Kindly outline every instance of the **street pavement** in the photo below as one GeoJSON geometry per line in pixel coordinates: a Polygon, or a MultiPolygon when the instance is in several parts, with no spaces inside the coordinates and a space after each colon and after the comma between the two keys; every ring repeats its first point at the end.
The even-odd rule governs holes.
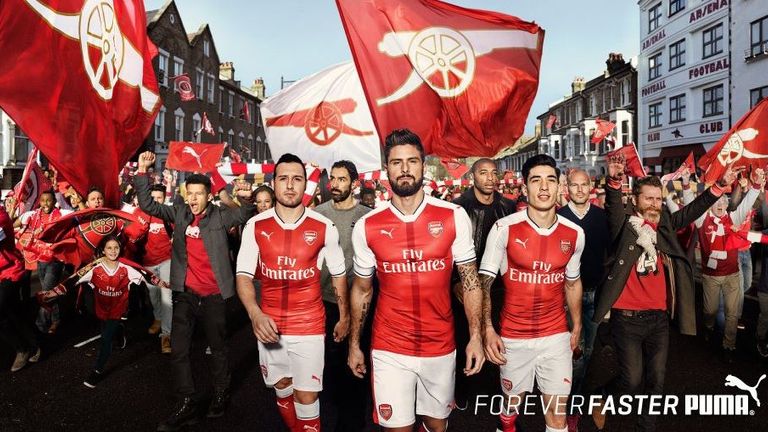
{"type": "MultiPolygon", "coordinates": [[[[81,385],[94,364],[98,341],[76,349],[73,344],[98,334],[98,323],[70,310],[58,335],[43,337],[43,356],[41,361],[13,374],[8,372],[13,356],[4,346],[0,352],[0,364],[4,370],[0,374],[0,432],[35,431],[111,431],[152,431],[175,407],[169,356],[159,353],[159,339],[145,333],[150,319],[135,317],[130,320],[129,341],[126,349],[115,349],[109,362],[104,380],[95,390],[81,385]]],[[[274,391],[265,388],[259,367],[256,340],[238,303],[233,301],[230,312],[232,332],[229,341],[232,371],[232,400],[225,417],[214,420],[203,420],[189,431],[283,431],[274,402],[274,391]]],[[[734,364],[726,364],[715,350],[706,346],[701,339],[672,334],[665,391],[670,394],[746,394],[736,388],[724,386],[726,375],[733,374],[749,385],[756,383],[761,374],[768,373],[768,363],[756,355],[752,328],[739,334],[739,354],[734,364]]],[[[658,431],[706,431],[763,430],[768,422],[768,382],[764,382],[757,390],[763,406],[759,408],[750,400],[754,415],[736,417],[718,416],[664,416],[659,418],[658,431]]],[[[450,419],[450,431],[495,431],[495,419],[485,407],[475,413],[471,402],[467,410],[455,410],[450,419]]],[[[201,392],[209,394],[211,388],[205,352],[206,344],[202,334],[198,334],[194,347],[195,375],[201,392]]],[[[488,366],[479,388],[489,394],[497,393],[498,378],[488,366]]],[[[335,411],[320,395],[324,431],[331,431],[335,421],[335,411]]],[[[525,430],[544,431],[543,416],[539,414],[520,419],[525,430]]],[[[609,419],[607,430],[626,430],[615,417],[609,419]]],[[[755,302],[747,301],[745,316],[756,317],[755,302]]],[[[582,431],[594,431],[591,421],[584,418],[582,431]]],[[[334,382],[325,382],[326,389],[333,386],[334,382]]],[[[368,430],[378,430],[370,423],[368,430]]]]}

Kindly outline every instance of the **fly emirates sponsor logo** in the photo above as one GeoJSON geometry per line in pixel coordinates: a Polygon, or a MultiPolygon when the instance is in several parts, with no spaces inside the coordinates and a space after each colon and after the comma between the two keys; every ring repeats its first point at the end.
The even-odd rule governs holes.
{"type": "Polygon", "coordinates": [[[514,282],[539,285],[537,284],[554,284],[564,282],[565,276],[563,271],[555,273],[551,272],[553,265],[542,261],[534,260],[531,271],[522,270],[510,267],[508,273],[511,281],[514,282]]]}
{"type": "Polygon", "coordinates": [[[404,249],[402,253],[403,262],[397,262],[383,261],[381,270],[385,273],[424,273],[436,271],[443,271],[446,267],[446,263],[444,258],[424,259],[424,254],[423,250],[411,249],[404,249]]]}
{"type": "Polygon", "coordinates": [[[271,268],[263,261],[260,262],[260,270],[262,275],[267,278],[275,280],[292,280],[296,281],[309,279],[315,276],[317,271],[316,267],[312,266],[307,268],[295,268],[297,263],[297,259],[286,256],[278,256],[277,261],[278,269],[271,268]]]}

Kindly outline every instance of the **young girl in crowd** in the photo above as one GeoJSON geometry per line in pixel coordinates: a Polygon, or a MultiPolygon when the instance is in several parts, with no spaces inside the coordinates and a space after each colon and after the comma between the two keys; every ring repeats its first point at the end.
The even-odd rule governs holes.
{"type": "Polygon", "coordinates": [[[83,384],[90,388],[95,388],[101,378],[112,350],[113,339],[118,328],[122,326],[121,318],[127,310],[128,304],[130,285],[137,285],[143,280],[163,288],[168,288],[167,282],[160,280],[155,275],[138,265],[120,257],[121,244],[116,236],[107,236],[102,241],[96,251],[99,258],[82,268],[76,273],[52,290],[45,292],[42,296],[46,301],[64,293],[81,283],[89,283],[93,286],[95,313],[98,319],[102,322],[101,347],[93,370],[83,384]]]}

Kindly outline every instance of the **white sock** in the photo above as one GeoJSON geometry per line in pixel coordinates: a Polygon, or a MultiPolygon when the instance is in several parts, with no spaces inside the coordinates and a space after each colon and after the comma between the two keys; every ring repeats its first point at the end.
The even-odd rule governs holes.
{"type": "Polygon", "coordinates": [[[568,432],[568,428],[566,425],[566,427],[562,429],[558,429],[551,427],[547,425],[545,431],[546,432],[568,432]]]}
{"type": "Polygon", "coordinates": [[[294,403],[297,415],[297,419],[306,420],[314,419],[320,417],[320,408],[319,399],[311,404],[301,404],[297,402],[294,403]]]}
{"type": "Polygon", "coordinates": [[[275,391],[278,398],[285,398],[291,396],[293,393],[293,387],[294,386],[290,385],[286,387],[282,389],[281,389],[274,387],[275,391]]]}

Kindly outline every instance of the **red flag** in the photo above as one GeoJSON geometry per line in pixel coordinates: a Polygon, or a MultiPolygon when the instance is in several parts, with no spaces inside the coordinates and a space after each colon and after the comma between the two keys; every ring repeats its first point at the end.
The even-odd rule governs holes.
{"type": "Polygon", "coordinates": [[[245,101],[241,110],[241,114],[240,116],[245,122],[250,123],[250,116],[249,103],[245,101]]]}
{"type": "Polygon", "coordinates": [[[557,122],[557,116],[553,114],[550,114],[547,121],[546,126],[547,129],[552,129],[553,125],[557,122]]]}
{"type": "Polygon", "coordinates": [[[50,181],[44,174],[37,162],[37,155],[38,151],[35,147],[30,153],[20,182],[14,186],[15,205],[13,209],[9,209],[12,215],[16,209],[20,213],[27,211],[32,210],[38,206],[39,198],[42,192],[53,189],[50,181]]]}
{"type": "Polygon", "coordinates": [[[612,131],[615,127],[615,123],[608,121],[603,120],[598,118],[596,121],[596,129],[591,139],[591,144],[597,144],[608,136],[612,131]]]}
{"type": "Polygon", "coordinates": [[[433,0],[336,0],[337,4],[360,78],[381,139],[394,129],[409,128],[421,137],[427,153],[448,157],[492,156],[522,135],[526,119],[537,90],[544,32],[538,25],[496,12],[468,9],[433,0]]]}
{"type": "Polygon", "coordinates": [[[202,130],[211,135],[214,136],[215,134],[213,127],[207,116],[207,112],[204,112],[202,120],[202,130]]]}
{"type": "Polygon", "coordinates": [[[166,162],[166,166],[171,169],[175,169],[180,171],[197,172],[203,173],[213,171],[216,165],[221,159],[226,143],[214,144],[207,144],[178,141],[171,141],[169,145],[169,154],[166,162]]]}
{"type": "Polygon", "coordinates": [[[687,167],[691,174],[695,174],[695,170],[694,157],[692,150],[684,162],[677,170],[672,173],[667,174],[661,177],[661,182],[666,182],[679,179],[682,175],[683,170],[687,167]]]}
{"type": "Polygon", "coordinates": [[[606,161],[609,161],[613,158],[617,158],[625,165],[625,172],[628,176],[637,177],[644,177],[647,175],[641,162],[636,148],[633,142],[605,154],[606,161]]]}
{"type": "Polygon", "coordinates": [[[762,168],[768,161],[768,98],[765,98],[739,120],[699,161],[699,165],[705,172],[703,180],[706,184],[711,184],[720,179],[729,164],[735,167],[750,166],[754,168],[762,168]]]}
{"type": "Polygon", "coordinates": [[[451,177],[455,179],[459,179],[469,170],[468,166],[460,162],[456,159],[452,158],[443,158],[440,162],[446,169],[451,177]]]}
{"type": "Polygon", "coordinates": [[[229,155],[232,162],[237,163],[242,163],[242,159],[239,153],[234,150],[235,149],[230,148],[229,151],[229,155]]]}
{"type": "Polygon", "coordinates": [[[191,83],[189,76],[187,74],[183,74],[175,77],[174,82],[175,91],[178,92],[182,101],[187,101],[194,100],[195,96],[191,83]]]}
{"type": "Polygon", "coordinates": [[[51,163],[83,196],[90,186],[100,187],[105,193],[107,202],[116,205],[119,199],[117,178],[125,162],[138,150],[151,128],[160,103],[157,82],[151,61],[157,50],[147,37],[144,2],[136,0],[105,2],[74,0],[46,0],[44,4],[37,0],[3,0],[0,4],[0,52],[6,60],[0,62],[0,105],[30,138],[51,163]]]}

